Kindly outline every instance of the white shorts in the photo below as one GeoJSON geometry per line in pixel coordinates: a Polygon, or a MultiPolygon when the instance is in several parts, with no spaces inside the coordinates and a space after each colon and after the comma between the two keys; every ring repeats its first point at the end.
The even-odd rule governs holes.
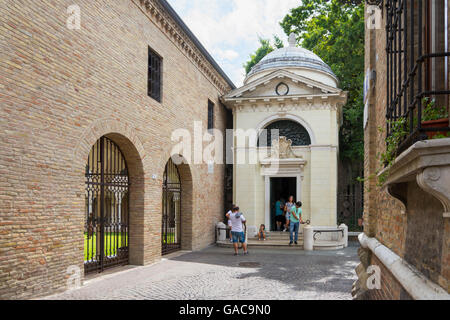
{"type": "Polygon", "coordinates": [[[285,220],[290,220],[290,213],[286,213],[285,218],[287,219],[285,220]]]}

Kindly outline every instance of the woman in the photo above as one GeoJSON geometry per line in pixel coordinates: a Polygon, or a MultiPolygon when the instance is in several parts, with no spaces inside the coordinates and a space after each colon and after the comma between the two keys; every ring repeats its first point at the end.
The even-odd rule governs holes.
{"type": "Polygon", "coordinates": [[[294,197],[292,196],[290,196],[288,200],[288,203],[287,201],[284,208],[285,216],[285,227],[283,231],[285,232],[289,231],[290,217],[290,213],[292,208],[295,204],[294,197]]]}

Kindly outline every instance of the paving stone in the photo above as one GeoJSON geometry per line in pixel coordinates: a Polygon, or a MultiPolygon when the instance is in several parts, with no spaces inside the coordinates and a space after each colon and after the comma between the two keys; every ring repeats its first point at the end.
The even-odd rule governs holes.
{"type": "Polygon", "coordinates": [[[196,300],[206,299],[211,300],[234,299],[257,300],[269,299],[278,300],[325,299],[350,300],[352,284],[356,279],[355,268],[358,262],[356,244],[351,244],[348,248],[338,251],[317,251],[311,252],[261,248],[253,249],[248,256],[233,256],[232,250],[225,248],[211,247],[202,251],[189,253],[176,257],[167,259],[150,266],[133,268],[119,273],[94,279],[81,288],[46,298],[59,300],[74,299],[88,300],[95,299],[108,300],[112,299],[129,300],[140,300],[144,299],[157,300],[175,299],[196,300]],[[260,267],[245,267],[250,262],[258,262],[260,267]]]}

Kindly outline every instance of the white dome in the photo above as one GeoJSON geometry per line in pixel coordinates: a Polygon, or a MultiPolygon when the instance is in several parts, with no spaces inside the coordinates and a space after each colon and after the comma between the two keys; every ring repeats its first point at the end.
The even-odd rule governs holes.
{"type": "Polygon", "coordinates": [[[319,71],[327,74],[337,81],[337,79],[331,69],[322,59],[312,52],[303,48],[295,46],[295,37],[294,39],[290,36],[290,43],[289,47],[280,48],[266,55],[259,63],[254,66],[248,74],[244,82],[247,83],[249,79],[258,74],[269,70],[270,69],[277,69],[294,68],[309,69],[315,71],[319,71]]]}

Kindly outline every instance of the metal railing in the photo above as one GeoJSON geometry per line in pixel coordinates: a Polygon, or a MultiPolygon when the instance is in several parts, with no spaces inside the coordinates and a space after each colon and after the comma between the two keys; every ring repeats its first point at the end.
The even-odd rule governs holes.
{"type": "Polygon", "coordinates": [[[450,130],[449,123],[444,121],[430,126],[424,124],[428,120],[426,114],[430,101],[435,101],[435,107],[441,107],[448,111],[448,107],[450,91],[448,87],[448,58],[450,54],[448,50],[448,41],[447,20],[448,0],[434,2],[418,0],[385,0],[386,16],[386,45],[387,57],[386,64],[387,76],[386,80],[387,86],[387,136],[392,135],[398,128],[392,123],[403,118],[402,124],[406,133],[401,139],[398,149],[398,154],[406,149],[417,141],[429,139],[437,133],[447,135],[450,130]],[[425,103],[424,98],[429,100],[425,103]]]}

